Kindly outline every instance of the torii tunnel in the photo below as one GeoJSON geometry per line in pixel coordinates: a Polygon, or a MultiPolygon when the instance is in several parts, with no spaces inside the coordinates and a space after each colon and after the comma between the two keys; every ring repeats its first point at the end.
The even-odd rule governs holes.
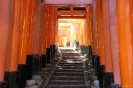
{"type": "MultiPolygon", "coordinates": [[[[53,58],[58,58],[59,54],[58,49],[60,47],[70,47],[79,48],[84,48],[83,52],[88,55],[87,50],[91,50],[91,52],[87,58],[93,63],[93,58],[98,58],[100,62],[97,66],[99,66],[94,70],[98,69],[99,73],[95,75],[98,77],[100,88],[133,88],[133,6],[133,0],[0,0],[0,88],[46,88],[44,87],[27,87],[27,81],[32,79],[35,76],[39,74],[41,69],[46,67],[46,64],[52,64],[51,62],[53,58]]],[[[48,88],[58,88],[56,87],[45,87],[48,88]]],[[[73,88],[78,88],[76,87],[70,87],[73,88]]]]}

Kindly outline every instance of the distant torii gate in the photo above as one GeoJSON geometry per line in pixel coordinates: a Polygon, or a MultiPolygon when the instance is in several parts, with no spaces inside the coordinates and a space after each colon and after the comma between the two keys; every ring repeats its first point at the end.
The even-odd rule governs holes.
{"type": "Polygon", "coordinates": [[[47,4],[62,4],[60,5],[66,4],[64,5],[68,4],[66,5],[71,4],[80,4],[78,5],[85,4],[92,4],[92,0],[44,0],[44,2],[42,3],[47,4]]]}

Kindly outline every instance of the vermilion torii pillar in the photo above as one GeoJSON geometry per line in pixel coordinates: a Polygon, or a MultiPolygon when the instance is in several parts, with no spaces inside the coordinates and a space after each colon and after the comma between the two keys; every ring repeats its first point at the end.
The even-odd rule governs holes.
{"type": "Polygon", "coordinates": [[[34,23],[33,32],[33,43],[32,50],[32,54],[39,54],[39,42],[40,28],[41,30],[40,25],[40,19],[41,21],[40,16],[41,16],[40,13],[41,9],[39,8],[41,8],[41,4],[39,0],[38,0],[33,1],[35,2],[34,13],[34,21],[33,25],[34,23]]]}
{"type": "Polygon", "coordinates": [[[0,55],[1,53],[0,63],[1,67],[0,65],[0,85],[1,83],[0,87],[4,87],[2,86],[4,79],[5,66],[6,58],[6,54],[8,41],[8,37],[10,28],[10,24],[11,14],[11,8],[10,10],[11,4],[11,0],[1,0],[0,3],[0,29],[1,27],[0,32],[0,55]]]}
{"type": "Polygon", "coordinates": [[[20,28],[20,0],[12,0],[11,11],[12,15],[11,13],[11,20],[10,27],[9,36],[7,54],[5,74],[5,79],[7,82],[7,87],[10,88],[14,87],[15,88],[19,87],[18,84],[17,82],[16,84],[16,82],[18,78],[18,73],[19,75],[18,70],[18,58],[19,44],[20,28]]]}
{"type": "Polygon", "coordinates": [[[112,62],[111,47],[111,38],[110,34],[109,21],[109,15],[108,11],[109,13],[108,4],[108,0],[102,0],[102,12],[103,26],[103,32],[104,46],[104,51],[105,65],[105,86],[106,88],[110,88],[111,87],[111,83],[115,82],[113,80],[113,71],[112,62]]]}
{"type": "Polygon", "coordinates": [[[40,56],[42,54],[44,54],[44,45],[43,47],[45,38],[44,29],[44,24],[45,26],[44,21],[44,13],[45,15],[44,9],[44,5],[45,4],[41,3],[41,7],[40,10],[41,8],[41,13],[40,18],[41,16],[40,25],[40,30],[39,43],[39,52],[40,56]]]}
{"type": "Polygon", "coordinates": [[[98,47],[100,59],[100,65],[105,65],[104,51],[104,45],[103,32],[103,28],[102,24],[103,26],[102,13],[102,4],[101,0],[97,0],[97,21],[98,25],[97,23],[98,27],[97,26],[98,30],[98,36],[99,34],[98,39],[98,47]]]}
{"type": "Polygon", "coordinates": [[[35,5],[34,4],[34,0],[30,0],[30,4],[28,6],[29,10],[28,11],[28,24],[27,22],[28,26],[28,30],[27,39],[28,40],[27,45],[26,54],[29,55],[31,54],[32,45],[33,37],[33,30],[34,24],[33,26],[34,19],[33,15],[34,17],[33,13],[34,15],[34,9],[35,5]]]}
{"type": "Polygon", "coordinates": [[[58,33],[57,35],[58,31],[58,26],[56,25],[58,25],[57,12],[57,7],[55,6],[53,7],[54,13],[54,28],[55,26],[54,31],[54,36],[53,40],[55,41],[53,41],[56,46],[57,44],[57,37],[58,33]]]}
{"type": "Polygon", "coordinates": [[[116,83],[118,87],[119,85],[120,83],[121,85],[120,73],[120,69],[119,58],[120,60],[119,55],[119,51],[118,36],[118,26],[117,22],[116,9],[116,1],[118,0],[108,0],[109,12],[109,24],[110,34],[111,48],[112,63],[113,65],[112,64],[113,68],[114,80],[115,85],[116,83]]]}
{"type": "Polygon", "coordinates": [[[20,28],[20,32],[21,30],[20,35],[20,39],[19,52],[18,50],[19,54],[19,58],[18,63],[21,64],[26,64],[26,55],[27,41],[28,29],[27,25],[28,27],[28,10],[29,0],[24,0],[20,2],[24,5],[21,6],[21,15],[20,28]]]}
{"type": "Polygon", "coordinates": [[[86,28],[87,36],[86,34],[87,40],[87,45],[90,45],[90,37],[89,33],[90,35],[89,23],[90,22],[89,19],[90,21],[89,16],[89,6],[86,7],[87,12],[86,19],[86,28]]]}
{"type": "MultiPolygon", "coordinates": [[[[93,20],[92,16],[93,18],[92,14],[93,16],[92,9],[92,5],[89,5],[88,11],[89,15],[89,25],[88,23],[89,27],[89,31],[90,41],[90,46],[91,44],[94,50],[94,41],[93,28],[93,20]]],[[[93,52],[94,54],[94,51],[93,52]]]]}
{"type": "Polygon", "coordinates": [[[92,15],[93,19],[93,34],[94,44],[93,48],[94,46],[94,49],[93,52],[94,50],[93,54],[98,54],[98,39],[97,26],[97,19],[96,14],[97,16],[96,9],[96,0],[93,0],[93,2],[92,7],[93,5],[92,9],[93,17],[92,15]]]}
{"type": "Polygon", "coordinates": [[[105,57],[104,46],[104,41],[105,41],[107,40],[104,40],[103,31],[103,24],[102,11],[102,1],[101,0],[97,0],[96,4],[97,2],[97,9],[96,7],[97,11],[96,9],[97,13],[97,22],[98,36],[98,47],[100,59],[99,72],[99,80],[100,88],[103,88],[103,78],[105,77],[103,77],[105,70],[105,59],[104,55],[105,57]]]}
{"type": "Polygon", "coordinates": [[[121,84],[122,88],[132,88],[133,86],[133,74],[132,76],[133,72],[133,45],[132,47],[133,43],[133,39],[132,35],[133,35],[132,27],[133,29],[132,24],[132,0],[116,0],[117,15],[118,29],[118,36],[119,46],[120,62],[120,70],[121,80],[121,84]]]}
{"type": "Polygon", "coordinates": [[[6,52],[8,52],[7,56],[6,71],[10,72],[15,71],[17,71],[18,67],[18,57],[19,43],[20,29],[20,0],[14,0],[12,1],[14,5],[12,5],[12,13],[11,18],[12,16],[11,23],[11,27],[9,35],[8,47],[8,51],[6,52]]]}
{"type": "Polygon", "coordinates": [[[43,23],[44,27],[44,28],[43,32],[45,37],[44,36],[43,42],[44,54],[46,54],[47,42],[47,18],[48,20],[47,15],[47,7],[48,6],[44,5],[44,25],[43,23]]]}

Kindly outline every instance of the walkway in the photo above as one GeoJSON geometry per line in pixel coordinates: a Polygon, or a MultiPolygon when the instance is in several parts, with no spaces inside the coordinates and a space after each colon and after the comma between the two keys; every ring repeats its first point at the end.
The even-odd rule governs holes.
{"type": "Polygon", "coordinates": [[[88,88],[86,84],[87,79],[87,77],[88,79],[87,74],[84,73],[88,71],[85,70],[87,70],[85,65],[85,61],[83,61],[83,59],[80,55],[80,54],[75,51],[76,50],[66,48],[62,48],[60,49],[62,56],[62,57],[55,71],[48,84],[46,88],[88,88]]]}

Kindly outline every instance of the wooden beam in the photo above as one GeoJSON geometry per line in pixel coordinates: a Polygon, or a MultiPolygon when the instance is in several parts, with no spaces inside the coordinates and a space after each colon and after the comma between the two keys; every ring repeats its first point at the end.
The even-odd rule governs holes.
{"type": "Polygon", "coordinates": [[[44,0],[44,4],[71,4],[69,5],[74,4],[92,4],[92,0],[44,0]]]}
{"type": "Polygon", "coordinates": [[[73,7],[71,5],[70,10],[70,12],[73,12],[73,7]]]}
{"type": "Polygon", "coordinates": [[[58,16],[58,19],[86,19],[86,16],[58,16]]]}
{"type": "Polygon", "coordinates": [[[57,15],[86,15],[87,14],[86,11],[75,11],[74,12],[66,11],[68,12],[58,11],[57,15]]]}
{"type": "Polygon", "coordinates": [[[62,7],[69,7],[74,6],[77,7],[75,6],[81,7],[85,7],[89,5],[87,4],[47,4],[47,6],[51,6],[62,7]]]}

